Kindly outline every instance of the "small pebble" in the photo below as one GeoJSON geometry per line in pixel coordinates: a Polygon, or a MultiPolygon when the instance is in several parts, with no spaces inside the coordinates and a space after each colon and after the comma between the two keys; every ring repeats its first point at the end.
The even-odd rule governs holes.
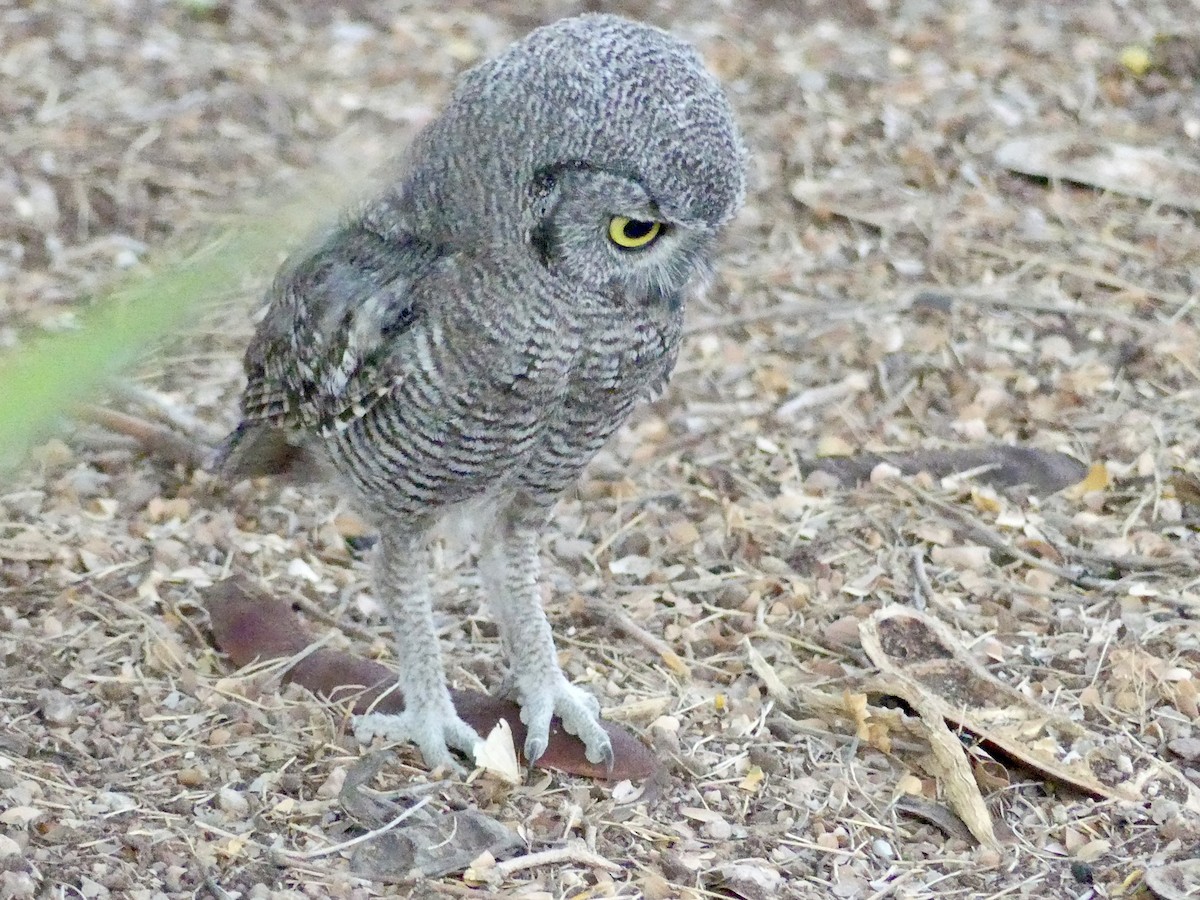
{"type": "Polygon", "coordinates": [[[986,847],[982,847],[977,850],[975,857],[978,864],[981,868],[992,868],[999,865],[1001,860],[1000,852],[995,849],[986,847]]]}
{"type": "Polygon", "coordinates": [[[1200,760],[1200,738],[1177,738],[1169,742],[1167,746],[1170,751],[1185,760],[1190,762],[1200,760]]]}
{"type": "Polygon", "coordinates": [[[223,811],[234,818],[245,818],[249,813],[249,804],[247,800],[240,792],[228,787],[224,787],[218,793],[218,804],[223,811]]]}
{"type": "Polygon", "coordinates": [[[203,772],[196,768],[186,768],[181,770],[177,774],[177,778],[180,784],[186,787],[196,787],[202,785],[206,777],[203,772]]]}
{"type": "Polygon", "coordinates": [[[722,841],[728,840],[732,835],[732,827],[725,819],[718,819],[707,823],[702,827],[701,831],[708,837],[713,840],[722,841]]]}
{"type": "Polygon", "coordinates": [[[34,897],[37,891],[37,885],[30,874],[26,872],[5,872],[0,875],[0,896],[17,900],[34,897]]]}
{"type": "Polygon", "coordinates": [[[48,724],[56,726],[63,726],[72,724],[76,719],[77,712],[74,703],[64,694],[56,690],[47,689],[39,692],[37,697],[40,710],[44,719],[48,724]]]}
{"type": "Polygon", "coordinates": [[[871,844],[872,850],[876,856],[882,859],[891,859],[895,858],[895,851],[889,842],[881,838],[877,838],[871,844]]]}
{"type": "Polygon", "coordinates": [[[642,879],[640,885],[643,895],[648,900],[666,900],[676,896],[674,886],[659,874],[651,872],[642,879]]]}

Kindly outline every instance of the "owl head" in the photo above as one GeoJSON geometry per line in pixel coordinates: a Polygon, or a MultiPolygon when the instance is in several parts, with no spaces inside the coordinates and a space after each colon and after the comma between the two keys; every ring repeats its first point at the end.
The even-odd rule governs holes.
{"type": "Polygon", "coordinates": [[[694,276],[719,228],[737,212],[744,194],[746,153],[727,98],[692,47],[663,30],[609,15],[583,15],[537,29],[496,58],[465,72],[443,113],[414,141],[399,190],[411,225],[442,243],[502,248],[506,254],[521,253],[556,274],[589,285],[674,295],[694,276]]]}

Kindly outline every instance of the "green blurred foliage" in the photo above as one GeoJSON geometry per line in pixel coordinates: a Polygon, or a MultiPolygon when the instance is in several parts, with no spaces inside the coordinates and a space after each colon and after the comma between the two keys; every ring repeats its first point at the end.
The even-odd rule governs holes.
{"type": "Polygon", "coordinates": [[[176,333],[200,315],[208,303],[242,287],[248,275],[261,274],[290,235],[264,226],[233,229],[185,258],[154,273],[139,273],[80,312],[78,328],[41,335],[0,357],[0,471],[18,464],[30,446],[51,431],[56,420],[75,405],[90,399],[110,377],[134,364],[164,338],[176,333]]]}

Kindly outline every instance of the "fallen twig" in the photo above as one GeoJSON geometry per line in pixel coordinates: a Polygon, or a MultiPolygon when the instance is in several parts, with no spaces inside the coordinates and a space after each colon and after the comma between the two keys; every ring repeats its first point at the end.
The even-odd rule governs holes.
{"type": "Polygon", "coordinates": [[[132,439],[151,455],[192,469],[204,467],[212,451],[210,447],[169,428],[126,413],[99,406],[89,405],[77,408],[77,416],[101,426],[115,433],[132,439]]]}
{"type": "Polygon", "coordinates": [[[497,880],[503,880],[522,870],[548,865],[557,865],[568,863],[583,865],[615,873],[621,871],[620,866],[586,847],[582,841],[572,841],[564,846],[529,854],[501,862],[497,862],[490,870],[488,874],[494,874],[497,880]]]}

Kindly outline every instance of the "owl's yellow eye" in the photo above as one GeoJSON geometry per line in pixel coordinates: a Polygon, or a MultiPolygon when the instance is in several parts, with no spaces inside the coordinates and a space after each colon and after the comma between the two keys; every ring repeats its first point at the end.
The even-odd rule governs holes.
{"type": "Polygon", "coordinates": [[[632,219],[624,216],[615,216],[609,220],[608,235],[610,239],[617,247],[627,250],[640,249],[646,247],[658,238],[663,230],[663,223],[656,221],[632,219]]]}

